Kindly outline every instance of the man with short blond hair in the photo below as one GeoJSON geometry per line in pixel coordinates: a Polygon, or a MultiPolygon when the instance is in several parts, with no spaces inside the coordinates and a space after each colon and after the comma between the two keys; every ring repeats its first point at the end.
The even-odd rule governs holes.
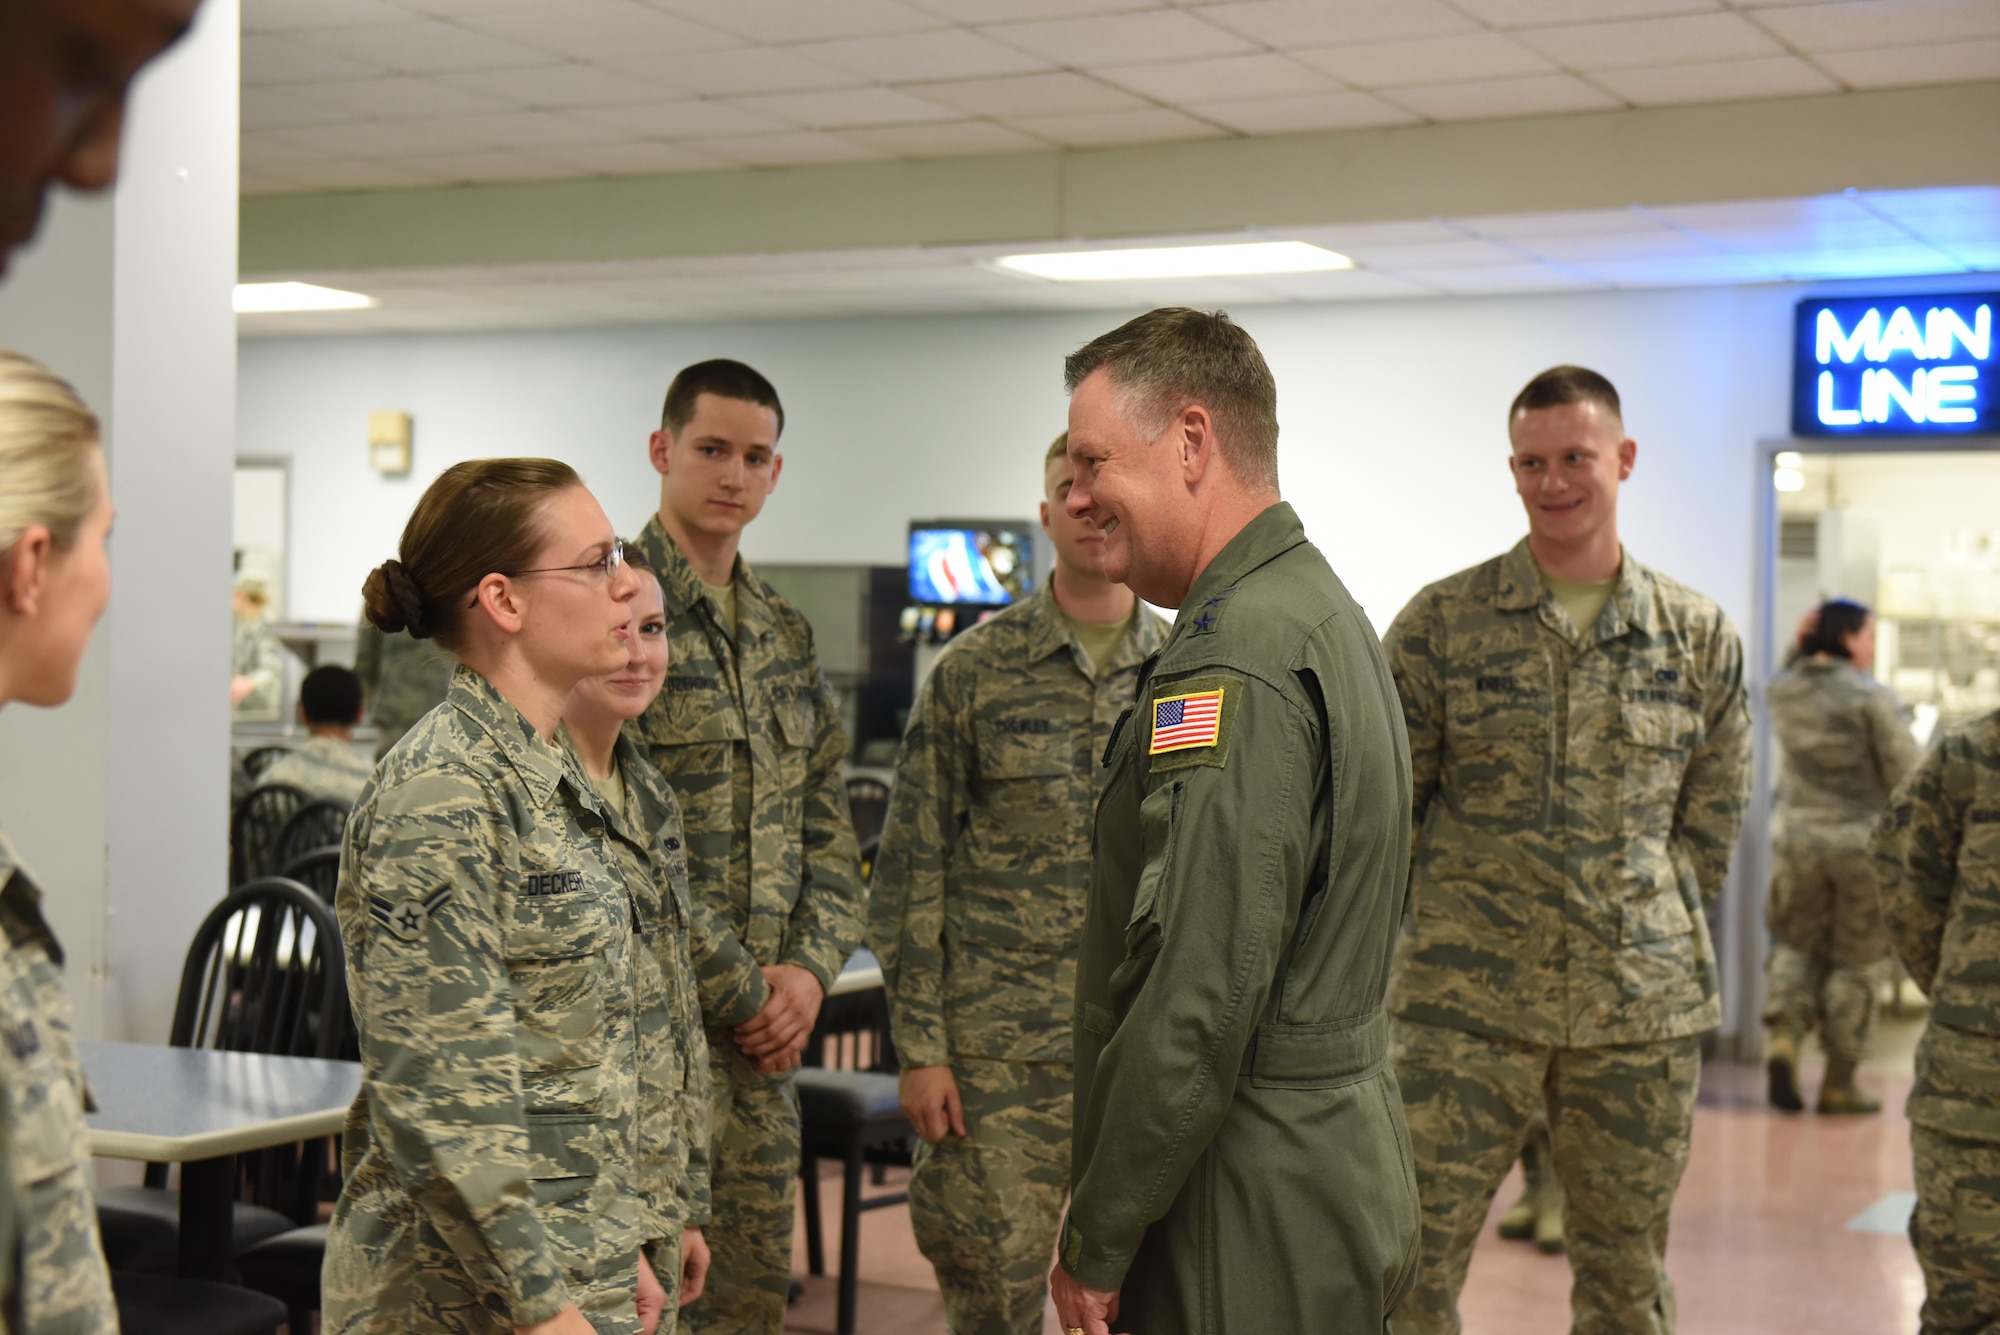
{"type": "Polygon", "coordinates": [[[1105,572],[1151,603],[1180,610],[1107,747],[1086,918],[1078,955],[1072,1197],[1051,1282],[1064,1327],[1083,1334],[1242,1332],[1380,1331],[1407,1284],[1416,1253],[1417,1210],[1383,1003],[1409,855],[1408,760],[1394,688],[1372,629],[1276,491],[1276,385],[1251,337],[1222,314],[1170,308],[1144,315],[1078,350],[1066,363],[1074,480],[1066,508],[1104,534],[1105,572]]]}

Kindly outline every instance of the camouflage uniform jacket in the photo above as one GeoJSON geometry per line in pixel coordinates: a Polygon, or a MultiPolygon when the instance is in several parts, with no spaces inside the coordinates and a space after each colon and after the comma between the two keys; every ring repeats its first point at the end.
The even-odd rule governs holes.
{"type": "Polygon", "coordinates": [[[400,736],[444,699],[456,662],[455,656],[433,641],[420,641],[406,633],[388,635],[364,620],[358,628],[354,669],[362,684],[370,722],[377,731],[376,758],[383,756],[400,736]]]}
{"type": "Polygon", "coordinates": [[[1780,851],[1800,854],[1862,851],[1893,789],[1916,761],[1917,750],[1894,692],[1844,660],[1803,661],[1774,677],[1767,689],[1767,705],[1784,757],[1777,807],[1780,851]]]}
{"type": "Polygon", "coordinates": [[[1098,762],[1116,719],[1131,702],[1140,664],[1163,640],[1167,624],[1142,607],[1111,661],[1094,682],[1048,586],[956,639],[938,661],[919,695],[898,756],[895,787],[871,886],[871,945],[882,962],[898,1055],[904,1065],[937,1065],[961,1057],[1014,1061],[1070,1061],[1076,958],[1088,881],[1093,812],[1104,772],[1098,762]]]}
{"type": "Polygon", "coordinates": [[[308,800],[328,800],[351,806],[356,802],[375,768],[369,761],[356,754],[348,743],[329,737],[311,737],[301,745],[275,761],[258,776],[255,787],[285,785],[299,788],[307,794],[308,800]]]}
{"type": "Polygon", "coordinates": [[[1950,1135],[2000,1142],[2000,711],[1948,731],[1896,790],[1871,846],[1882,887],[1887,918],[1899,952],[1912,977],[1931,998],[1931,1013],[1917,1052],[1916,1077],[1908,1103],[1910,1121],[1950,1135]]]}
{"type": "Polygon", "coordinates": [[[14,1282],[0,1307],[0,1332],[116,1332],[118,1319],[97,1229],[86,1123],[87,1091],[77,1052],[70,1003],[62,982],[63,953],[41,912],[41,894],[9,840],[0,834],[0,1039],[0,1128],[10,1180],[0,1186],[0,1205],[10,1206],[13,1227],[3,1277],[14,1282]]]}
{"type": "Polygon", "coordinates": [[[460,667],[443,706],[429,715],[384,758],[347,828],[336,899],[365,1074],[344,1133],[345,1185],[328,1241],[327,1292],[394,1310],[398,1294],[420,1291],[429,1268],[456,1268],[498,1317],[527,1326],[593,1294],[632,1290],[639,1251],[675,1232],[673,1195],[680,1185],[661,1176],[655,1147],[675,1135],[674,1108],[642,1104],[638,1035],[665,1027],[664,1009],[638,1013],[633,928],[657,886],[630,884],[605,841],[628,839],[563,748],[548,744],[483,677],[460,667]]]}
{"type": "Polygon", "coordinates": [[[709,1049],[703,1026],[690,946],[692,915],[683,823],[677,797],[630,737],[620,737],[615,755],[624,786],[624,810],[610,813],[621,838],[610,841],[629,887],[652,886],[653,896],[640,900],[639,931],[649,948],[640,954],[641,990],[649,996],[656,993],[666,1021],[657,1031],[640,1033],[643,1078],[673,1110],[672,1134],[641,1147],[663,1160],[659,1172],[679,1185],[671,1211],[677,1227],[700,1227],[709,1215],[709,1155],[713,1099],[709,1049]]]}
{"type": "Polygon", "coordinates": [[[1748,798],[1750,736],[1740,639],[1714,602],[1623,555],[1620,579],[1594,626],[1580,632],[1540,582],[1526,539],[1508,553],[1426,588],[1398,615],[1388,635],[1389,660],[1402,698],[1412,756],[1416,844],[1393,1009],[1410,1020],[1538,1044],[1586,1047],[1660,1040],[1712,1029],[1721,1019],[1716,963],[1705,914],[1725,878],[1748,798]]]}
{"type": "Polygon", "coordinates": [[[1136,704],[1116,725],[1103,762],[1109,772],[1096,820],[1089,900],[1077,972],[1073,1196],[1059,1254],[1068,1273],[1094,1289],[1126,1288],[1124,1319],[1152,1335],[1182,1330],[1378,1330],[1392,1300],[1385,1287],[1413,1256],[1416,1211],[1400,1097],[1387,1063],[1386,988],[1407,875],[1409,766],[1393,686],[1372,628],[1282,501],[1256,516],[1199,574],[1166,641],[1142,669],[1136,704]],[[1255,1240],[1265,1231],[1311,1237],[1318,1229],[1340,1232],[1348,1254],[1379,1258],[1382,1269],[1336,1278],[1340,1310],[1299,1307],[1326,1276],[1301,1274],[1255,1240]]]}
{"type": "Polygon", "coordinates": [[[264,620],[247,621],[239,618],[233,622],[232,645],[232,676],[249,678],[255,683],[250,693],[235,706],[237,711],[247,713],[273,713],[279,708],[283,674],[283,660],[281,647],[264,620]]]}
{"type": "Polygon", "coordinates": [[[664,586],[671,659],[665,690],[643,716],[629,727],[681,800],[695,913],[695,959],[704,1015],[712,1027],[729,1027],[755,1017],[769,994],[759,966],[802,965],[829,987],[861,939],[864,905],[856,843],[840,769],[847,743],[805,619],[738,558],[734,575],[738,613],[735,639],[695,572],[655,516],[636,542],[664,586]]]}

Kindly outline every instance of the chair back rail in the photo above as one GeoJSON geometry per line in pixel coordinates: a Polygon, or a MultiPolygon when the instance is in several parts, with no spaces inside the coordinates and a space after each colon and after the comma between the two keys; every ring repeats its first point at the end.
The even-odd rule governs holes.
{"type": "Polygon", "coordinates": [[[319,798],[299,806],[285,821],[273,840],[264,866],[256,875],[281,875],[283,869],[314,850],[331,845],[336,847],[342,843],[346,825],[351,809],[347,804],[319,798]]]}
{"type": "Polygon", "coordinates": [[[292,815],[309,801],[308,794],[296,787],[276,784],[253,790],[238,804],[232,816],[230,836],[232,888],[267,874],[271,850],[279,833],[292,815]]]}
{"type": "Polygon", "coordinates": [[[332,904],[336,893],[341,852],[339,844],[332,844],[313,849],[299,856],[279,871],[280,877],[301,883],[314,890],[327,904],[332,904]]]}

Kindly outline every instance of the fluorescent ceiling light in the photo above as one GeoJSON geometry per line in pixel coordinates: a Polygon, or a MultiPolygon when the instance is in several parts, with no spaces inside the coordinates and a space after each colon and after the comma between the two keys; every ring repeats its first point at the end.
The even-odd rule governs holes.
{"type": "Polygon", "coordinates": [[[1775,489],[1780,492],[1799,492],[1805,488],[1805,479],[1803,473],[1796,469],[1780,467],[1774,470],[1773,479],[1775,489]]]}
{"type": "Polygon", "coordinates": [[[233,308],[237,313],[255,313],[360,309],[376,307],[381,303],[368,295],[299,282],[287,281],[263,283],[239,283],[234,287],[233,308]]]}
{"type": "Polygon", "coordinates": [[[1804,468],[1803,453],[1792,451],[1781,451],[1776,454],[1774,462],[1776,467],[1796,470],[1804,468]]]}
{"type": "Polygon", "coordinates": [[[1050,280],[1074,282],[1233,276],[1346,270],[1355,266],[1347,256],[1302,242],[1284,241],[1012,255],[994,260],[996,267],[1050,280]]]}

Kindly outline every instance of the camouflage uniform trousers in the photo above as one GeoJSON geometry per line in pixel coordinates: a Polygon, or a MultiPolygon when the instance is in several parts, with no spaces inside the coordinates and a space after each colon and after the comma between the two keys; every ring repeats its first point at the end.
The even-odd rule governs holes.
{"type": "Polygon", "coordinates": [[[1765,916],[1774,941],[1766,967],[1768,997],[1763,1020],[1768,1027],[1791,1026],[1801,1037],[1818,1025],[1828,1054],[1856,1062],[1866,1056],[1876,1017],[1876,985],[1891,948],[1875,872],[1866,852],[1832,852],[1809,855],[1781,854],[1765,916]]]}
{"type": "Polygon", "coordinates": [[[1566,1196],[1566,1245],[1573,1272],[1572,1335],[1666,1335],[1674,1330],[1674,1291],[1664,1266],[1671,1203],[1687,1163],[1699,1070],[1698,1040],[1693,1036],[1627,1045],[1555,1049],[1401,1020],[1393,1028],[1392,1055],[1405,1103],[1422,1209],[1422,1258],[1416,1284],[1390,1322],[1394,1335],[1439,1335],[1462,1330],[1456,1307],[1476,1241],[1494,1194],[1515,1160],[1536,1114],[1546,1109],[1554,1170],[1566,1196]]]}
{"type": "Polygon", "coordinates": [[[796,1090],[791,1078],[760,1075],[725,1032],[709,1032],[714,1093],[710,1217],[703,1230],[712,1258],[702,1296],[680,1313],[680,1327],[704,1335],[778,1335],[782,1328],[790,1289],[796,1190],[801,1160],[801,1131],[796,1090]]]}
{"type": "Polygon", "coordinates": [[[936,1270],[951,1335],[1041,1335],[1048,1273],[1054,1260],[1068,1180],[1073,1069],[1070,1063],[958,1060],[950,1066],[962,1100],[967,1136],[919,1146],[909,1184],[911,1222],[919,1248],[936,1270]]]}
{"type": "Polygon", "coordinates": [[[1963,1138],[1913,1124],[1911,1131],[1917,1197],[1909,1233],[1925,1278],[1927,1297],[1921,1310],[1921,1335],[1986,1335],[2000,1328],[2000,1142],[1963,1138]]]}

